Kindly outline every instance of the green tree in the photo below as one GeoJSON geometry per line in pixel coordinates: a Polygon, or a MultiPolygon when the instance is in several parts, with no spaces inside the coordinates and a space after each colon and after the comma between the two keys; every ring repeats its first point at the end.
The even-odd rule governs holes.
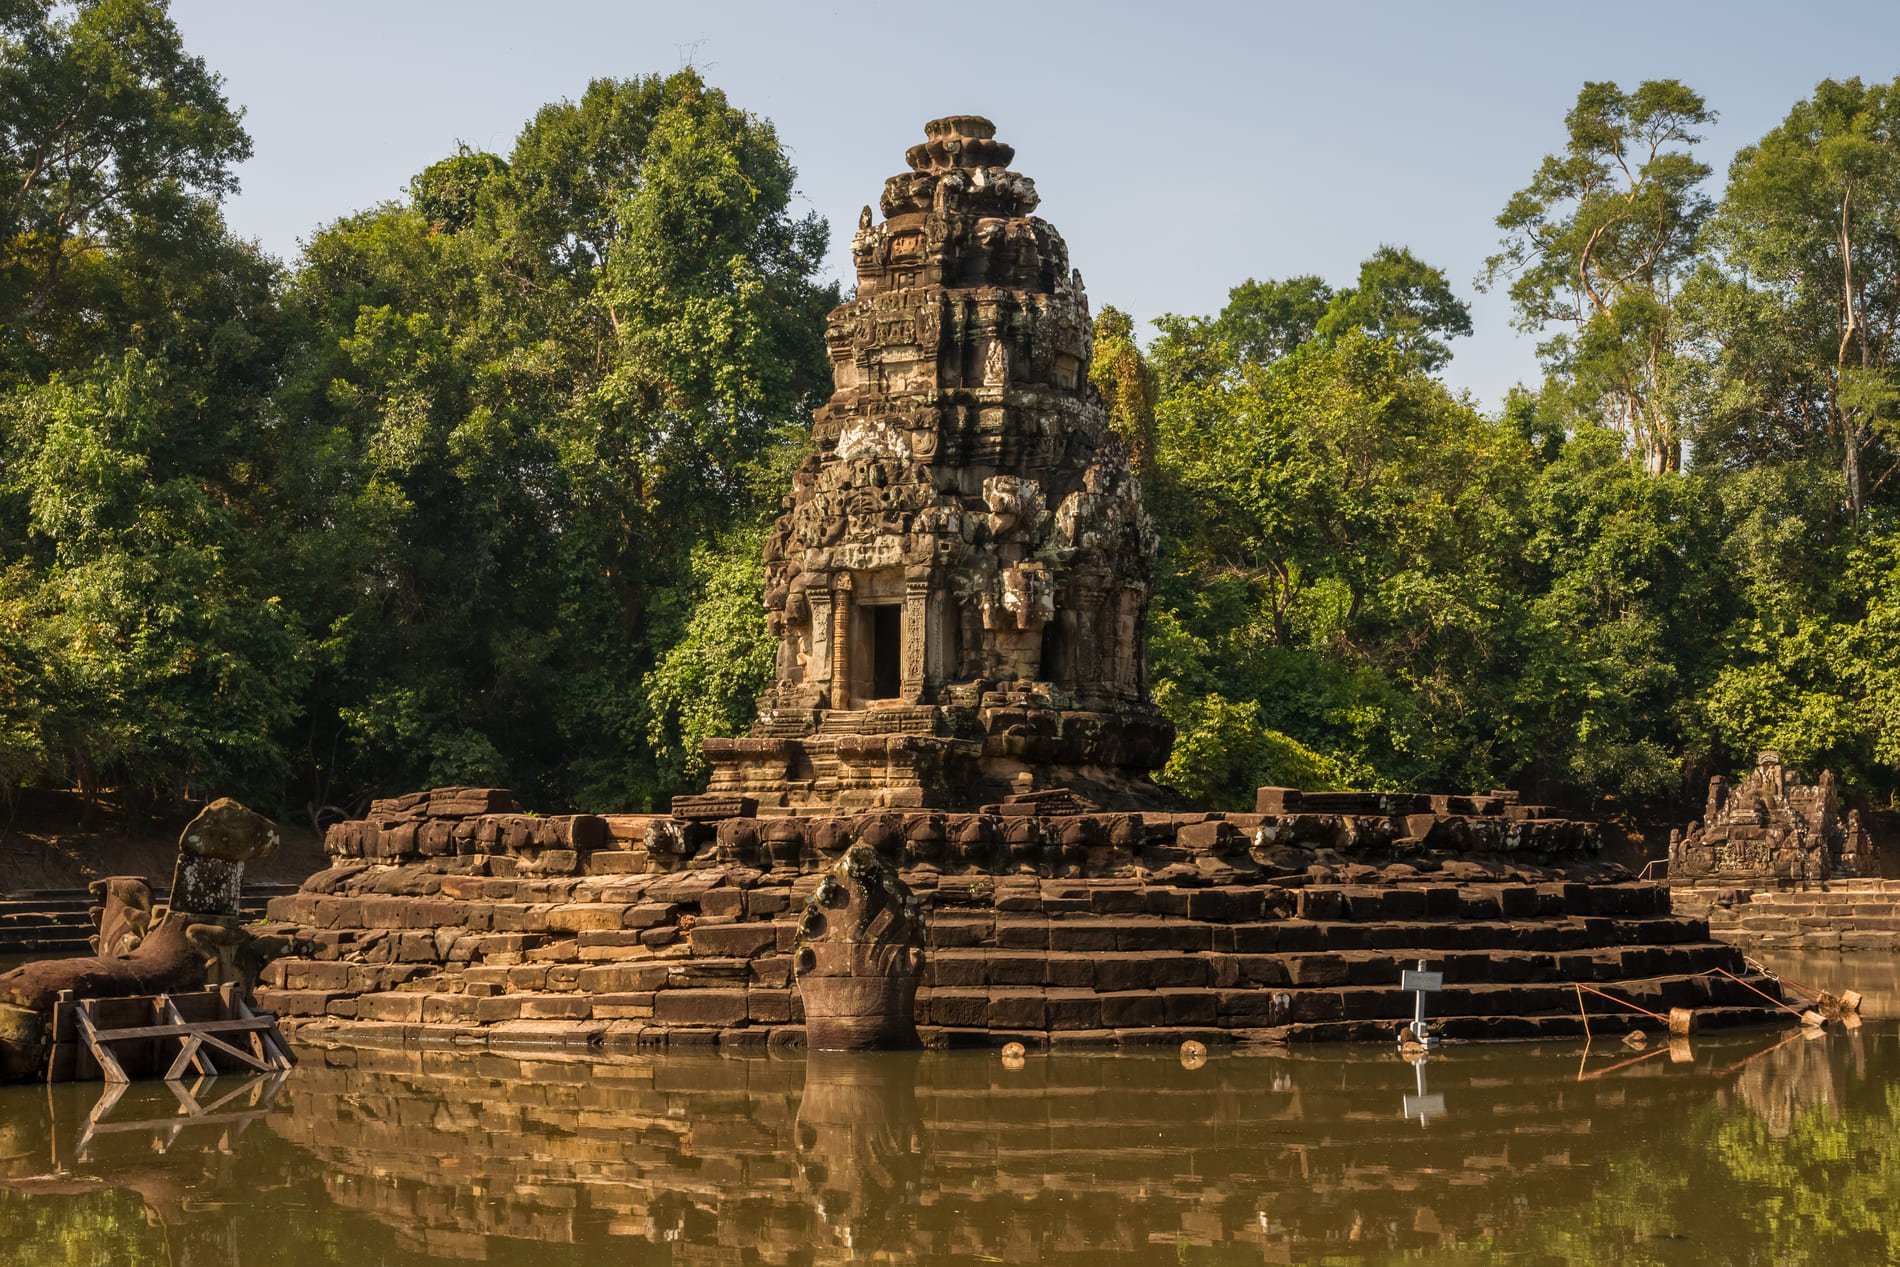
{"type": "Polygon", "coordinates": [[[1127,314],[1109,305],[1095,320],[1093,356],[1090,369],[1090,379],[1103,399],[1110,425],[1126,446],[1132,468],[1145,487],[1152,482],[1156,441],[1155,409],[1158,387],[1155,373],[1135,338],[1133,321],[1127,314]]]}
{"type": "MultiPolygon", "coordinates": [[[[1500,672],[1524,613],[1514,583],[1525,484],[1531,473],[1526,446],[1512,430],[1476,414],[1390,341],[1354,330],[1332,342],[1318,341],[1267,365],[1243,365],[1208,382],[1168,384],[1157,411],[1164,493],[1151,506],[1164,544],[1154,640],[1158,694],[1180,728],[1198,783],[1231,791],[1249,786],[1231,746],[1255,717],[1282,737],[1251,757],[1264,770],[1301,748],[1313,754],[1330,782],[1484,785],[1524,761],[1508,727],[1499,726],[1500,672]]],[[[1169,355],[1165,335],[1155,359],[1169,355]]]]}
{"type": "Polygon", "coordinates": [[[1452,355],[1445,339],[1470,335],[1472,328],[1468,306],[1455,296],[1443,271],[1427,264],[1403,247],[1382,246],[1361,265],[1355,285],[1333,295],[1314,327],[1314,334],[1321,339],[1336,339],[1355,329],[1391,342],[1403,357],[1432,373],[1442,369],[1452,355]]]}
{"type": "Polygon", "coordinates": [[[232,481],[246,454],[181,454],[175,440],[192,422],[209,426],[219,420],[191,410],[192,384],[178,385],[162,364],[130,352],[112,371],[59,376],[46,386],[16,395],[6,411],[13,451],[7,482],[29,504],[28,531],[45,556],[13,571],[11,604],[34,628],[30,641],[49,708],[37,737],[45,773],[75,780],[85,791],[116,784],[160,799],[229,789],[275,804],[283,786],[282,733],[296,717],[308,661],[293,617],[272,587],[253,502],[232,481]]]}
{"type": "Polygon", "coordinates": [[[335,224],[313,239],[291,297],[307,337],[284,406],[309,432],[306,451],[336,454],[312,508],[343,507],[330,552],[312,560],[331,600],[317,621],[334,653],[314,722],[316,753],[335,747],[352,788],[482,776],[564,804],[641,805],[684,785],[693,720],[659,720],[648,693],[678,676],[650,677],[679,638],[700,638],[734,612],[693,616],[708,574],[700,552],[758,525],[778,493],[807,412],[830,380],[818,330],[836,294],[813,281],[826,242],[823,222],[789,214],[794,174],[771,128],[690,72],[592,84],[580,99],[543,108],[505,158],[462,151],[419,176],[408,199],[335,224]],[[366,567],[376,584],[337,584],[366,567]]]}
{"type": "Polygon", "coordinates": [[[1893,471],[1885,443],[1900,409],[1900,378],[1896,378],[1900,327],[1900,81],[1868,85],[1854,79],[1824,81],[1761,141],[1740,151],[1731,165],[1727,192],[1710,228],[1724,267],[1705,269],[1697,298],[1703,325],[1718,344],[1713,456],[1718,460],[1776,455],[1829,456],[1838,465],[1849,514],[1858,525],[1870,487],[1882,486],[1893,471]],[[1881,470],[1867,470],[1869,451],[1880,454],[1881,470]],[[1732,443],[1737,439],[1760,438],[1754,445],[1732,443]]]}
{"type": "Polygon", "coordinates": [[[1711,574],[1719,564],[1720,517],[1706,482],[1698,477],[1640,472],[1626,460],[1622,432],[1584,423],[1564,441],[1554,459],[1540,469],[1526,511],[1533,529],[1524,544],[1529,611],[1512,676],[1510,716],[1522,737],[1520,779],[1569,794],[1612,798],[1632,807],[1664,804],[1684,787],[1688,702],[1707,663],[1712,632],[1732,618],[1711,574]]]}
{"type": "Polygon", "coordinates": [[[1392,343],[1406,359],[1431,373],[1443,368],[1451,354],[1444,340],[1471,334],[1469,308],[1453,293],[1443,271],[1425,263],[1406,248],[1386,245],[1362,262],[1354,286],[1336,290],[1316,275],[1261,282],[1251,279],[1229,290],[1228,302],[1216,318],[1165,316],[1156,323],[1165,336],[1154,350],[1160,378],[1176,382],[1202,382],[1247,364],[1263,364],[1285,357],[1312,342],[1334,342],[1357,330],[1392,343]]]}
{"type": "Polygon", "coordinates": [[[768,633],[760,598],[764,585],[764,533],[755,527],[737,531],[693,551],[691,595],[675,591],[677,596],[697,599],[672,616],[680,632],[663,638],[670,643],[643,684],[650,706],[648,737],[658,759],[691,781],[703,778],[707,768],[700,746],[706,738],[737,734],[771,682],[777,643],[768,633]]]}
{"type": "Polygon", "coordinates": [[[1698,233],[1712,206],[1698,188],[1710,171],[1689,152],[1699,138],[1693,130],[1715,118],[1700,95],[1675,80],[1649,80],[1628,94],[1610,82],[1587,82],[1566,117],[1567,139],[1562,151],[1545,157],[1530,184],[1513,195],[1495,221],[1505,233],[1502,251],[1488,259],[1478,285],[1485,290],[1507,279],[1519,327],[1532,332],[1567,326],[1540,346],[1547,370],[1571,387],[1581,404],[1624,432],[1645,468],[1653,472],[1678,469],[1685,430],[1679,413],[1684,335],[1675,308],[1676,293],[1696,262],[1698,233]]]}
{"type": "Polygon", "coordinates": [[[233,167],[251,154],[249,140],[202,60],[187,54],[161,0],[84,0],[67,6],[48,0],[8,0],[0,12],[0,224],[0,373],[41,377],[51,369],[114,353],[132,321],[171,324],[163,308],[142,302],[154,281],[163,285],[196,263],[216,200],[237,187],[233,167]]]}
{"type": "Polygon", "coordinates": [[[1240,362],[1263,363],[1288,355],[1313,338],[1335,295],[1331,287],[1318,276],[1307,275],[1281,280],[1257,281],[1250,279],[1229,291],[1229,301],[1213,324],[1240,362]]]}
{"type": "Polygon", "coordinates": [[[162,801],[192,792],[233,791],[275,805],[282,790],[284,731],[295,720],[308,655],[278,583],[276,560],[282,537],[270,511],[277,474],[270,401],[281,350],[274,265],[225,231],[217,209],[250,145],[212,73],[185,52],[162,3],[100,0],[70,6],[23,2],[0,8],[0,228],[0,621],[9,645],[8,693],[21,707],[0,727],[6,778],[70,780],[89,790],[115,784],[162,801]]]}

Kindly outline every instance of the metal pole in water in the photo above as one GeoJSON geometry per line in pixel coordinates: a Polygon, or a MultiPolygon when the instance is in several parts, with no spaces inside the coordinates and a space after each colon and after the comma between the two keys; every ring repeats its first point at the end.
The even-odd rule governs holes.
{"type": "Polygon", "coordinates": [[[1443,973],[1426,971],[1427,960],[1419,959],[1415,971],[1401,971],[1401,989],[1415,991],[1415,1014],[1411,1027],[1412,1035],[1418,1044],[1428,1049],[1435,1048],[1440,1041],[1430,1034],[1425,1019],[1425,993],[1443,990],[1443,973]]]}
{"type": "MultiPolygon", "coordinates": [[[[1415,1015],[1413,1025],[1414,1034],[1422,1043],[1428,1035],[1424,1017],[1425,1001],[1425,991],[1421,988],[1415,991],[1415,1015]]],[[[1426,960],[1420,959],[1417,965],[1417,971],[1422,975],[1426,969],[1426,960]]]]}

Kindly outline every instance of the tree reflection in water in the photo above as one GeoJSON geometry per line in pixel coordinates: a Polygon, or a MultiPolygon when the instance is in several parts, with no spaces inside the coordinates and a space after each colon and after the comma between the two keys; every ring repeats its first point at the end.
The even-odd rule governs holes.
{"type": "Polygon", "coordinates": [[[99,1088],[8,1088],[0,1108],[0,1261],[229,1267],[240,1264],[621,1263],[1048,1262],[1052,1263],[1461,1262],[1873,1262],[1900,1258],[1900,1092],[1900,1034],[1883,1022],[1817,1039],[1778,1034],[1696,1043],[1689,1060],[1592,1051],[1580,1076],[1576,1046],[1457,1048],[1433,1056],[1425,1069],[1444,1116],[1404,1117],[1419,1074],[1388,1052],[1216,1056],[1196,1071],[1167,1056],[1034,1055],[1013,1072],[985,1053],[737,1058],[681,1055],[619,1060],[358,1048],[311,1052],[275,1095],[229,1106],[243,1118],[177,1126],[180,1104],[161,1087],[133,1087],[79,1158],[74,1154],[99,1088]]]}

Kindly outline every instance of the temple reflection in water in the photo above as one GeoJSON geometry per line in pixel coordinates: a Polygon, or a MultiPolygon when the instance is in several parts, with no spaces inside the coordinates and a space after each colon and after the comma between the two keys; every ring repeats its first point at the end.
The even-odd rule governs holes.
{"type": "MultiPolygon", "coordinates": [[[[279,1086],[219,1080],[188,1106],[161,1087],[136,1087],[102,1113],[76,1088],[10,1090],[0,1122],[0,1244],[84,1246],[89,1229],[169,1267],[239,1264],[634,1261],[671,1263],[1304,1261],[1321,1252],[1349,1261],[1452,1260],[1476,1252],[1617,1253],[1660,1236],[1699,1246],[1696,1262],[1783,1236],[1749,1195],[1760,1174],[1826,1195],[1841,1224],[1804,1231],[1794,1261],[1827,1246],[1883,1257],[1884,1223],[1834,1189],[1826,1143],[1851,1125],[1860,1151],[1900,1152],[1900,1122],[1882,1087],[1900,1064],[1900,1045],[1886,1023],[1854,1035],[1697,1043],[1687,1062],[1667,1049],[1471,1048],[1431,1059],[1423,1072],[1386,1054],[1226,1058],[1190,1070],[1173,1058],[1038,1056],[1014,1071],[978,1054],[815,1055],[807,1059],[692,1057],[604,1061],[368,1048],[315,1051],[279,1086]],[[1724,1170],[1731,1138],[1761,1165],[1753,1177],[1724,1170]]],[[[1884,1196],[1858,1184],[1863,1206],[1884,1196]]]]}

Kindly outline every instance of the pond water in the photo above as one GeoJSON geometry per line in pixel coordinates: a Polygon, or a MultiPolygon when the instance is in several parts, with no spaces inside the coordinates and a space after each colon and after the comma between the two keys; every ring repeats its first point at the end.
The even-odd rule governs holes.
{"type": "Polygon", "coordinates": [[[1850,988],[1863,993],[1862,1013],[1865,1018],[1900,1019],[1900,957],[1822,952],[1786,952],[1759,956],[1760,960],[1797,992],[1803,988],[1837,993],[1850,988]]]}
{"type": "MultiPolygon", "coordinates": [[[[295,1072],[274,1081],[223,1078],[185,1091],[144,1083],[103,1104],[100,1085],[0,1088],[0,1264],[189,1266],[495,1264],[1143,1263],[1867,1263],[1900,1261],[1900,1022],[1879,1019],[1822,1037],[1760,1032],[1632,1052],[1619,1043],[1452,1047],[1415,1068],[1388,1051],[1356,1049],[1213,1057],[1196,1070],[1170,1055],[1034,1054],[1014,1070],[990,1054],[601,1057],[363,1048],[308,1049],[295,1072]]],[[[1811,976],[1879,967],[1893,981],[1895,965],[1837,958],[1803,964],[1811,976]]]]}

